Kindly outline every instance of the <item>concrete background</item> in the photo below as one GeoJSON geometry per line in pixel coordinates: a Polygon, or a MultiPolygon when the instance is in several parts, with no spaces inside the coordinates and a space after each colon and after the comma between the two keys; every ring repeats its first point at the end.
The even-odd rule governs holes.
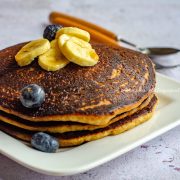
{"type": "MultiPolygon", "coordinates": [[[[21,42],[41,37],[45,26],[48,22],[48,14],[53,10],[70,13],[70,14],[93,22],[111,30],[125,38],[134,42],[141,47],[146,46],[171,46],[180,48],[180,1],[176,0],[153,0],[149,1],[141,0],[113,0],[109,1],[101,0],[61,0],[57,1],[43,0],[44,1],[36,0],[27,1],[21,0],[0,0],[0,49],[21,42]]],[[[180,126],[131,151],[108,163],[82,174],[68,177],[54,177],[40,174],[25,168],[0,154],[0,178],[4,180],[32,180],[55,180],[59,179],[66,180],[70,179],[73,180],[87,180],[91,179],[104,180],[117,180],[121,179],[130,180],[155,180],[176,180],[180,179],[180,126]]],[[[180,81],[180,68],[163,71],[159,71],[180,81]]],[[[178,56],[173,58],[173,63],[180,63],[180,58],[178,56]]]]}

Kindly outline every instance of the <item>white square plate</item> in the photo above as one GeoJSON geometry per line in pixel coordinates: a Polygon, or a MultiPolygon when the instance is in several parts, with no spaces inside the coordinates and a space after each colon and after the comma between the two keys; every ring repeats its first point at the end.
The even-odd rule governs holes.
{"type": "Polygon", "coordinates": [[[44,153],[33,149],[29,147],[20,141],[15,139],[8,135],[0,131],[0,152],[6,156],[23,165],[29,168],[42,173],[54,175],[70,175],[83,172],[109,161],[138,146],[175,127],[180,125],[180,83],[177,82],[159,74],[157,74],[157,86],[156,91],[159,98],[159,104],[155,114],[153,118],[149,121],[122,134],[114,136],[110,136],[105,138],[87,143],[77,147],[60,150],[59,152],[55,153],[44,153]]]}

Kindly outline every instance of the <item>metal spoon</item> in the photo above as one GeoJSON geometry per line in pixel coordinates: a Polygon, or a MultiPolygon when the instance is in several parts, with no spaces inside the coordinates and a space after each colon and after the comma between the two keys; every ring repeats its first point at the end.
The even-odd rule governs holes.
{"type": "Polygon", "coordinates": [[[180,67],[180,64],[176,65],[166,66],[156,63],[155,64],[155,68],[156,70],[165,69],[170,69],[180,67]]]}
{"type": "Polygon", "coordinates": [[[174,65],[167,65],[167,66],[157,63],[157,59],[159,61],[163,59],[165,60],[166,59],[170,57],[172,57],[178,53],[179,51],[180,53],[180,49],[173,48],[169,47],[152,47],[144,48],[140,48],[136,45],[128,41],[121,38],[118,39],[118,40],[135,48],[139,51],[143,53],[143,54],[147,54],[153,61],[156,66],[154,67],[157,69],[168,69],[175,68],[180,66],[180,64],[174,65]]]}
{"type": "Polygon", "coordinates": [[[161,56],[175,54],[179,52],[180,52],[180,49],[173,48],[169,47],[154,47],[144,48],[140,48],[136,45],[128,41],[121,38],[118,39],[118,40],[135,48],[144,54],[147,54],[149,56],[161,56]]]}

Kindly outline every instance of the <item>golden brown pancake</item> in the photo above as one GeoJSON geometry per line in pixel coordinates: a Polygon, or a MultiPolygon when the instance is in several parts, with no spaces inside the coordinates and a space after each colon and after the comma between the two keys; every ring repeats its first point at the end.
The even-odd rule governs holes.
{"type": "MultiPolygon", "coordinates": [[[[86,142],[99,139],[109,135],[114,135],[119,134],[132,128],[146,121],[151,118],[155,109],[155,107],[157,103],[157,98],[158,97],[154,96],[148,105],[142,109],[133,114],[113,123],[105,127],[90,131],[90,130],[83,131],[79,131],[60,133],[54,133],[53,136],[57,138],[59,140],[61,147],[65,147],[78,145],[83,143],[86,142]]],[[[13,136],[22,140],[30,142],[32,136],[34,132],[22,129],[8,124],[1,121],[0,122],[0,130],[1,130],[13,136]]]]}
{"type": "Polygon", "coordinates": [[[150,59],[146,55],[124,48],[111,48],[105,45],[95,44],[93,45],[100,58],[98,64],[92,67],[81,67],[72,63],[68,64],[66,67],[55,72],[48,72],[40,68],[36,59],[30,66],[19,67],[15,61],[14,56],[25,43],[10,47],[1,51],[0,52],[0,110],[7,113],[23,118],[24,120],[37,121],[72,121],[95,125],[105,125],[113,118],[120,114],[131,110],[138,107],[152,92],[155,86],[155,74],[153,65],[150,59]],[[19,98],[21,89],[27,85],[34,83],[40,85],[45,89],[46,95],[46,99],[40,108],[32,109],[25,108],[20,102],[19,98]]]}
{"type": "Polygon", "coordinates": [[[154,96],[154,94],[153,94],[142,103],[141,105],[134,109],[127,112],[121,114],[116,117],[115,117],[106,125],[91,125],[82,123],[74,122],[52,121],[48,121],[36,122],[23,120],[23,119],[10,114],[8,114],[2,111],[0,111],[0,120],[4,122],[15,126],[26,130],[35,131],[44,131],[54,133],[62,133],[72,131],[91,130],[92,130],[105,127],[119,120],[131,115],[147,106],[150,102],[151,100],[154,96]]]}

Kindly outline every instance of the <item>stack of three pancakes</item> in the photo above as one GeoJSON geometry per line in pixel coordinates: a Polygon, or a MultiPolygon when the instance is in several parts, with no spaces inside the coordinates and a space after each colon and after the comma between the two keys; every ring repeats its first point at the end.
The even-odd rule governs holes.
{"type": "Polygon", "coordinates": [[[71,63],[61,70],[54,72],[48,72],[40,68],[35,60],[30,66],[20,67],[15,62],[14,56],[25,43],[16,45],[0,51],[0,129],[16,138],[26,141],[30,141],[33,134],[41,131],[49,133],[59,140],[61,147],[66,147],[78,145],[83,143],[101,138],[110,135],[118,134],[130,129],[146,121],[152,117],[158,99],[154,93],[155,83],[155,74],[154,67],[150,59],[141,53],[123,48],[112,48],[106,45],[94,44],[93,45],[100,58],[98,64],[92,67],[81,67],[71,63]],[[30,84],[38,84],[44,88],[46,95],[45,102],[38,108],[32,109],[24,108],[19,99],[21,89],[30,84]]]}

